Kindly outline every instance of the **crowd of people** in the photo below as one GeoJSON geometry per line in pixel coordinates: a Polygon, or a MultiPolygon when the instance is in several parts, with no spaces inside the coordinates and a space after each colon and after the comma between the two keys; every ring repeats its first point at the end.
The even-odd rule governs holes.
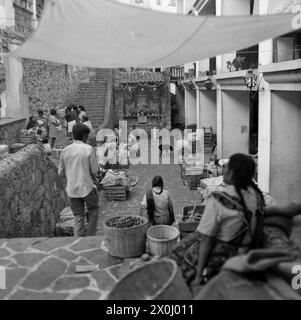
{"type": "Polygon", "coordinates": [[[43,144],[46,149],[50,151],[55,147],[59,132],[61,132],[64,126],[66,128],[66,132],[71,141],[73,139],[72,130],[74,125],[81,123],[88,127],[91,134],[94,134],[94,130],[90,121],[86,113],[86,110],[84,106],[69,105],[65,110],[65,114],[64,119],[58,117],[56,109],[51,109],[48,116],[44,114],[44,110],[38,110],[37,116],[31,116],[27,125],[26,129],[34,132],[36,136],[37,142],[43,144]]]}

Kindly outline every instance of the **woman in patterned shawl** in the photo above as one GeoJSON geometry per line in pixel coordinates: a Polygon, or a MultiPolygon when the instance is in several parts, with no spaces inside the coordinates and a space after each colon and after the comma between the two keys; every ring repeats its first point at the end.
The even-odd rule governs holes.
{"type": "Polygon", "coordinates": [[[252,158],[243,154],[235,154],[230,157],[229,161],[226,165],[223,178],[226,185],[223,191],[217,191],[212,193],[208,198],[202,218],[197,228],[196,232],[184,238],[174,249],[172,253],[171,258],[175,259],[182,272],[184,279],[194,292],[193,288],[205,283],[211,278],[219,272],[226,260],[238,254],[246,252],[251,249],[260,248],[264,246],[263,227],[265,225],[275,226],[282,229],[288,236],[291,230],[292,218],[301,213],[301,204],[297,203],[293,203],[281,207],[277,206],[271,206],[265,207],[265,203],[263,195],[253,179],[255,171],[255,164],[252,158]]]}
{"type": "Polygon", "coordinates": [[[183,239],[175,248],[172,254],[172,258],[176,260],[188,285],[194,286],[204,282],[219,272],[220,269],[227,259],[238,254],[240,248],[248,249],[262,246],[263,236],[263,208],[265,204],[262,193],[254,182],[253,178],[255,171],[255,163],[249,156],[242,154],[235,154],[229,159],[224,172],[224,181],[226,186],[222,192],[213,192],[208,198],[202,218],[197,228],[196,232],[183,239]]]}

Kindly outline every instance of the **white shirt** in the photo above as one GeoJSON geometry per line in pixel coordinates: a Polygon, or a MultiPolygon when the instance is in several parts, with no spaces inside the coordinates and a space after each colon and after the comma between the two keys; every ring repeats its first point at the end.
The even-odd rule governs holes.
{"type": "MultiPolygon", "coordinates": [[[[205,209],[203,215],[199,224],[197,228],[197,231],[204,235],[214,237],[218,239],[226,242],[231,240],[235,234],[241,230],[243,223],[243,213],[239,211],[226,208],[217,200],[214,197],[210,196],[207,201],[205,209]]],[[[254,215],[259,204],[258,203],[256,193],[253,188],[249,187],[248,190],[242,190],[242,194],[244,198],[247,207],[254,215]]],[[[239,197],[233,185],[227,185],[224,187],[224,191],[228,194],[232,196],[239,197]]]]}
{"type": "Polygon", "coordinates": [[[95,153],[94,149],[89,145],[81,141],[76,140],[70,145],[65,148],[61,153],[59,164],[59,174],[65,170],[67,180],[67,184],[66,191],[69,197],[74,198],[82,198],[88,195],[92,190],[95,186],[91,175],[97,174],[98,168],[96,160],[95,153]]]}

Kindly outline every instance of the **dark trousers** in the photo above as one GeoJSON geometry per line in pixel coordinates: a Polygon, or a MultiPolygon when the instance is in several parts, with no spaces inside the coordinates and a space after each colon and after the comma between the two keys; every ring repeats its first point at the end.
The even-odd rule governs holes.
{"type": "Polygon", "coordinates": [[[55,144],[56,139],[54,136],[52,139],[51,137],[50,145],[51,149],[53,149],[55,144]]]}
{"type": "Polygon", "coordinates": [[[98,202],[98,196],[97,191],[94,187],[93,190],[86,196],[82,198],[70,198],[70,206],[75,218],[74,231],[74,236],[78,236],[78,237],[87,235],[88,236],[92,236],[96,234],[96,231],[98,219],[98,211],[99,207],[98,202]],[[87,209],[87,214],[88,226],[86,231],[85,229],[85,219],[86,215],[85,208],[85,204],[87,209]]]}

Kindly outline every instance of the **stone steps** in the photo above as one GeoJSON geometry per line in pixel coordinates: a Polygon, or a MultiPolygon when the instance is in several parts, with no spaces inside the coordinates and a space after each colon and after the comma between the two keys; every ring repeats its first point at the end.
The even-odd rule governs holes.
{"type": "Polygon", "coordinates": [[[107,83],[109,79],[110,73],[110,69],[90,69],[91,75],[88,83],[82,83],[80,84],[74,99],[74,103],[77,105],[82,105],[86,108],[87,114],[89,118],[92,123],[93,127],[99,127],[104,120],[105,107],[107,92],[107,83]]]}

